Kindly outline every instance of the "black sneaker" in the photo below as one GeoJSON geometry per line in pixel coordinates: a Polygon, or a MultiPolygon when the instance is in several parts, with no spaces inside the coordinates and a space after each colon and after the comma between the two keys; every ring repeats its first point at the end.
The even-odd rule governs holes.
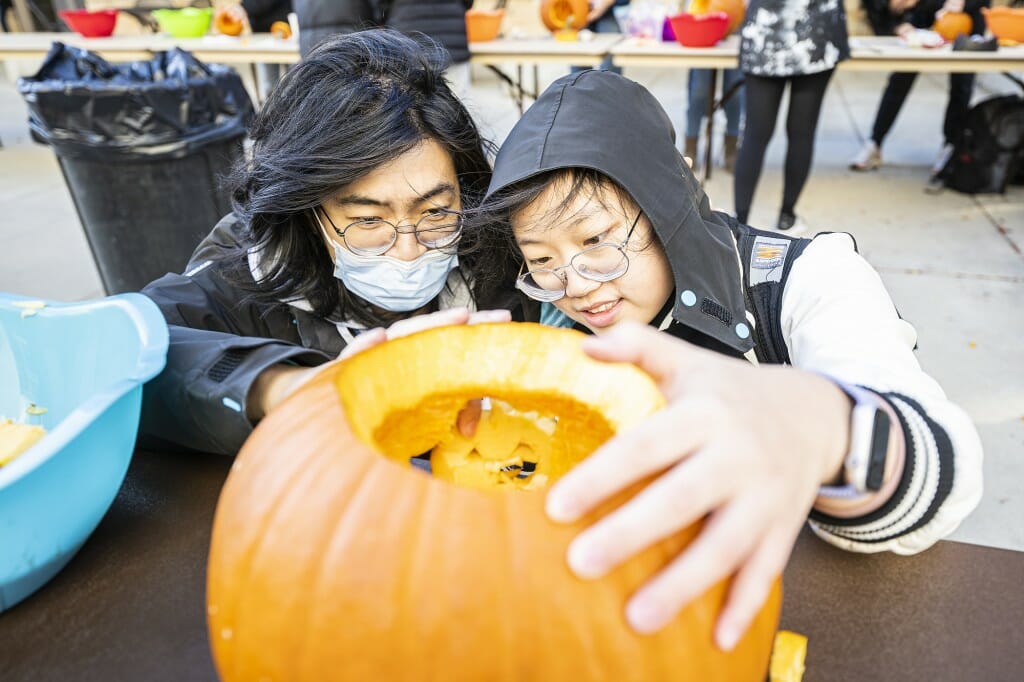
{"type": "Polygon", "coordinates": [[[807,231],[807,226],[805,222],[793,213],[780,213],[775,230],[792,235],[797,235],[802,234],[807,231]]]}

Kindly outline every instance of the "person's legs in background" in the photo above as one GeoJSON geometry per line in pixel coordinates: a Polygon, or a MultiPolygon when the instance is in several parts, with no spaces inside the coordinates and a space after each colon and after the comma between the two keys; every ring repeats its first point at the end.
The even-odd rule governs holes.
{"type": "MultiPolygon", "coordinates": [[[[595,33],[620,33],[621,31],[618,22],[610,11],[608,14],[586,27],[595,33]]],[[[610,71],[621,75],[622,71],[621,67],[614,66],[612,58],[609,54],[597,67],[572,66],[570,70],[573,74],[591,68],[610,71]]]]}
{"type": "Polygon", "coordinates": [[[943,129],[944,140],[938,156],[932,167],[928,184],[928,189],[932,191],[941,190],[944,184],[939,175],[948,162],[953,153],[954,147],[966,125],[973,89],[975,74],[971,73],[951,73],[949,84],[949,97],[945,114],[943,129]]]}
{"type": "Polygon", "coordinates": [[[743,137],[739,150],[734,176],[734,196],[736,217],[742,224],[747,222],[752,201],[763,165],[765,152],[774,132],[775,125],[781,101],[787,79],[756,76],[747,74],[745,88],[747,110],[757,112],[757,116],[747,117],[743,137]]]}
{"type": "Polygon", "coordinates": [[[918,75],[912,72],[897,72],[890,75],[878,108],[872,130],[871,139],[867,142],[862,150],[850,163],[850,169],[860,171],[874,170],[882,165],[881,145],[895,121],[918,75]]]}
{"type": "Polygon", "coordinates": [[[280,79],[283,74],[283,65],[270,63],[258,63],[257,66],[259,96],[260,102],[265,101],[280,79]]]}
{"type": "Polygon", "coordinates": [[[830,70],[791,78],[789,107],[787,115],[787,152],[784,167],[784,187],[783,200],[777,230],[799,230],[795,213],[795,206],[808,177],[812,163],[817,126],[825,93],[834,70],[830,70]]]}
{"type": "MultiPolygon", "coordinates": [[[[729,172],[733,172],[735,165],[742,120],[744,112],[744,87],[740,85],[726,102],[724,106],[726,115],[726,130],[724,140],[724,167],[729,172]]],[[[738,69],[729,69],[724,71],[722,91],[723,98],[735,84],[743,80],[743,73],[738,69]]]]}
{"type": "Polygon", "coordinates": [[[707,111],[711,70],[707,69],[690,69],[688,74],[687,93],[687,105],[686,126],[684,142],[684,155],[690,158],[696,169],[698,162],[698,145],[701,123],[707,111]]]}

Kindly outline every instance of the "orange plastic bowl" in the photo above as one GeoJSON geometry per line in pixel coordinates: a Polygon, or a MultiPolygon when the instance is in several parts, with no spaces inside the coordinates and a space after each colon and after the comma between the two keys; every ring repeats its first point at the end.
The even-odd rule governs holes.
{"type": "Polygon", "coordinates": [[[997,8],[982,8],[982,12],[985,16],[988,28],[997,39],[1024,43],[1024,8],[995,7],[997,8]]]}
{"type": "Polygon", "coordinates": [[[711,12],[706,14],[696,15],[685,13],[670,16],[669,21],[676,39],[683,47],[709,47],[714,45],[725,36],[729,23],[729,15],[724,12],[711,12]]]}
{"type": "Polygon", "coordinates": [[[61,19],[74,31],[84,37],[106,37],[112,35],[115,26],[118,9],[105,9],[96,11],[80,10],[60,10],[58,13],[61,19]]]}
{"type": "Polygon", "coordinates": [[[465,13],[467,40],[471,42],[483,42],[494,40],[498,35],[505,13],[505,9],[491,10],[481,10],[471,9],[465,13]]]}

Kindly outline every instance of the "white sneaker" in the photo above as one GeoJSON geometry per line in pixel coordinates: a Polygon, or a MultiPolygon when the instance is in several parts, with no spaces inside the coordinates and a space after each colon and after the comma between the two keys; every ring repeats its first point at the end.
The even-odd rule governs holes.
{"type": "Polygon", "coordinates": [[[938,155],[931,168],[931,175],[936,175],[943,170],[952,156],[954,151],[954,147],[952,143],[945,143],[940,150],[938,155]]]}
{"type": "Polygon", "coordinates": [[[864,146],[862,150],[852,159],[849,165],[850,169],[856,171],[870,171],[878,169],[882,164],[882,157],[880,148],[875,142],[869,140],[864,146]]]}
{"type": "Polygon", "coordinates": [[[942,192],[945,188],[945,183],[943,179],[940,175],[952,156],[954,151],[954,146],[950,143],[945,143],[941,149],[936,159],[931,168],[929,180],[926,182],[925,192],[931,194],[937,194],[942,192]]]}

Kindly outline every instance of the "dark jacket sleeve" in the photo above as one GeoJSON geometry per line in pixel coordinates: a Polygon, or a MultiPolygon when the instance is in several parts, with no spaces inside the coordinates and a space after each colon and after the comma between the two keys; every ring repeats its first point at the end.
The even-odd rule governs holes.
{"type": "Polygon", "coordinates": [[[349,33],[365,29],[379,24],[378,9],[379,0],[332,0],[328,2],[321,0],[293,0],[293,5],[300,27],[299,37],[301,54],[305,56],[318,43],[329,36],[340,33],[349,33]]]}
{"type": "Polygon", "coordinates": [[[223,277],[220,257],[235,236],[231,230],[233,223],[223,221],[197,250],[184,274],[169,274],[150,284],[141,291],[159,306],[168,324],[170,335],[167,363],[163,372],[145,385],[139,443],[145,447],[171,446],[224,454],[235,454],[254,426],[246,416],[246,401],[256,377],[271,365],[284,362],[313,366],[331,358],[327,353],[303,347],[290,327],[254,304],[243,302],[243,295],[223,277]]]}

